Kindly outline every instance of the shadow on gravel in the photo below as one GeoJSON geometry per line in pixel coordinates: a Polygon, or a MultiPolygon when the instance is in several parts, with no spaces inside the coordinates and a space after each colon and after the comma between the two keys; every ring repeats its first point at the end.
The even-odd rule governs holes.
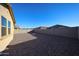
{"type": "Polygon", "coordinates": [[[32,31],[30,34],[37,37],[37,39],[32,40],[25,42],[14,45],[9,46],[11,45],[8,46],[9,50],[8,48],[5,52],[4,50],[5,54],[7,52],[10,54],[8,55],[15,56],[74,56],[72,55],[76,56],[79,55],[79,40],[77,39],[65,38],[67,37],[53,36],[45,35],[36,33],[32,33],[32,31]]]}

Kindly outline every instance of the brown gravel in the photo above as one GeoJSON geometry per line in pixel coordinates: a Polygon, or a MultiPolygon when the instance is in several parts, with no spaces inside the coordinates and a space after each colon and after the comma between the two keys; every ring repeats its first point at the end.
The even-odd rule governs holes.
{"type": "Polygon", "coordinates": [[[17,56],[56,56],[54,55],[59,56],[64,56],[62,55],[67,56],[72,56],[75,55],[73,56],[77,55],[75,56],[79,55],[79,40],[78,39],[74,39],[70,38],[57,36],[53,35],[52,36],[43,34],[35,33],[19,33],[18,35],[18,33],[14,35],[14,39],[9,45],[7,50],[3,51],[3,53],[9,53],[6,55],[17,56]]]}

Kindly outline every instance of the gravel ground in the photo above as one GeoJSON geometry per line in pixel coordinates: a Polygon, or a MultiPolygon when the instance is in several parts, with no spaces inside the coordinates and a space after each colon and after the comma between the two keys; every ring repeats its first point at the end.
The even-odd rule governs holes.
{"type": "Polygon", "coordinates": [[[78,39],[74,39],[70,38],[57,36],[53,35],[52,36],[43,34],[35,33],[18,33],[20,34],[16,33],[14,36],[14,39],[9,45],[5,51],[2,52],[4,53],[8,53],[6,54],[2,54],[5,55],[11,56],[9,55],[14,56],[79,56],[79,40],[78,39]]]}

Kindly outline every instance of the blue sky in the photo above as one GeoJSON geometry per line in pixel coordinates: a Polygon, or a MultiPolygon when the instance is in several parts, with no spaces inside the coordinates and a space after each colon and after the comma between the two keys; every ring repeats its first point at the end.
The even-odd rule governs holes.
{"type": "Polygon", "coordinates": [[[75,3],[77,4],[70,4],[64,3],[66,4],[62,3],[64,4],[60,3],[13,3],[15,4],[11,4],[14,14],[16,22],[16,24],[20,26],[21,27],[32,28],[42,26],[52,26],[57,24],[69,26],[79,26],[79,4],[75,3]]]}

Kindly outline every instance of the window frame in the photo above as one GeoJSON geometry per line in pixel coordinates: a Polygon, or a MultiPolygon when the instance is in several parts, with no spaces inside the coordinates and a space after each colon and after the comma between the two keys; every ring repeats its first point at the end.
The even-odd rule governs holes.
{"type": "Polygon", "coordinates": [[[3,16],[1,16],[1,37],[7,36],[7,35],[11,34],[11,21],[7,20],[8,19],[3,16]]]}

